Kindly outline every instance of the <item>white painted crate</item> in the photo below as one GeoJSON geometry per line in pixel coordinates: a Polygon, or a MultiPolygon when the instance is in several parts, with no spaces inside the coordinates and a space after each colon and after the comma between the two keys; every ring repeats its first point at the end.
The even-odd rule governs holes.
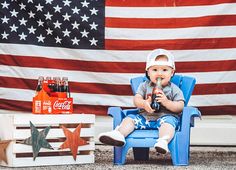
{"type": "Polygon", "coordinates": [[[14,140],[7,146],[7,155],[8,165],[4,161],[0,161],[0,165],[4,166],[15,167],[35,166],[54,165],[77,164],[94,163],[94,152],[95,148],[94,135],[94,131],[95,115],[91,114],[72,114],[50,115],[23,114],[22,114],[0,114],[0,140],[14,140]],[[40,131],[48,126],[52,126],[46,138],[49,143],[54,149],[54,150],[47,149],[43,148],[40,149],[39,153],[34,162],[32,154],[32,146],[19,143],[15,141],[21,141],[31,136],[30,127],[30,121],[34,124],[36,128],[40,131]],[[65,125],[72,133],[80,122],[82,125],[80,136],[87,141],[88,144],[83,146],[79,146],[77,156],[75,161],[69,149],[58,150],[59,146],[64,142],[66,138],[60,125],[65,125]]]}

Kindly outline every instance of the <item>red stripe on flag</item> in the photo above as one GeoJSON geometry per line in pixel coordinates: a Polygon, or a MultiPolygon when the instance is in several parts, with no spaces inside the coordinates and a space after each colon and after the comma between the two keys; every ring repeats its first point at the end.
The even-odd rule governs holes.
{"type": "Polygon", "coordinates": [[[82,71],[103,72],[124,73],[138,73],[143,72],[143,71],[145,67],[145,63],[143,62],[138,63],[136,62],[114,62],[92,61],[88,61],[60,59],[55,59],[43,57],[20,56],[6,55],[1,55],[0,53],[0,62],[2,65],[17,66],[25,67],[42,68],[58,69],[69,70],[82,71]]]}
{"type": "Polygon", "coordinates": [[[102,115],[106,115],[107,113],[108,108],[109,106],[93,105],[74,105],[74,112],[72,113],[82,113],[89,114],[102,115]]]}
{"type": "Polygon", "coordinates": [[[235,48],[236,46],[236,38],[232,37],[234,38],[209,38],[189,39],[185,39],[165,40],[122,40],[110,39],[106,39],[105,44],[105,48],[108,50],[152,50],[158,48],[163,48],[169,50],[181,50],[202,49],[208,49],[229,48],[235,48]]]}
{"type": "Polygon", "coordinates": [[[0,87],[13,88],[24,89],[28,89],[35,90],[37,85],[37,81],[35,80],[26,79],[22,78],[18,78],[10,77],[0,76],[1,81],[0,82],[0,87]]]}
{"type": "MultiPolygon", "coordinates": [[[[222,60],[220,61],[202,61],[184,62],[176,62],[176,70],[179,72],[185,73],[188,72],[204,72],[221,71],[232,71],[236,70],[236,60],[222,60]]],[[[214,58],[214,56],[211,57],[214,58]]]]}
{"type": "Polygon", "coordinates": [[[210,5],[214,5],[224,3],[235,3],[235,0],[197,0],[177,0],[179,1],[173,0],[134,0],[113,0],[106,0],[106,6],[111,6],[130,7],[166,7],[185,6],[191,6],[210,5]]]}
{"type": "Polygon", "coordinates": [[[88,83],[83,83],[69,82],[69,84],[71,88],[71,92],[84,93],[102,94],[122,95],[128,95],[128,96],[132,95],[132,91],[130,85],[118,85],[112,84],[88,83]]]}
{"type": "MultiPolygon", "coordinates": [[[[107,62],[85,61],[70,60],[60,59],[52,59],[41,57],[31,57],[4,55],[0,55],[0,63],[3,65],[17,66],[26,67],[40,68],[61,69],[65,70],[84,71],[98,72],[117,73],[144,73],[145,67],[145,62],[107,62]],[[58,64],[52,64],[56,62],[58,64]]],[[[176,62],[176,67],[178,72],[183,72],[181,73],[190,72],[200,72],[223,71],[231,71],[236,70],[236,60],[222,60],[220,61],[202,61],[176,62]]]]}
{"type": "MultiPolygon", "coordinates": [[[[92,83],[87,83],[69,82],[69,84],[71,92],[80,93],[102,94],[111,94],[115,95],[132,96],[132,91],[130,85],[120,85],[92,83]]],[[[197,95],[218,94],[229,94],[236,93],[236,83],[217,83],[213,84],[196,84],[195,88],[194,89],[193,95],[197,95]]],[[[0,82],[0,87],[12,88],[21,89],[28,89],[35,90],[36,88],[37,80],[33,80],[20,78],[2,77],[0,76],[1,81],[0,82]]]]}
{"type": "MultiPolygon", "coordinates": [[[[132,91],[130,85],[120,85],[110,84],[90,83],[85,83],[73,82],[69,82],[70,90],[72,92],[79,93],[83,93],[102,94],[123,95],[128,95],[128,96],[132,95],[132,91]]],[[[23,89],[29,89],[34,90],[36,89],[37,81],[38,80],[35,80],[19,78],[6,77],[0,76],[1,81],[0,82],[0,87],[12,88],[23,89]]]]}
{"type": "Polygon", "coordinates": [[[28,112],[32,112],[32,102],[20,101],[11,100],[5,99],[0,99],[0,109],[8,110],[19,111],[28,112]]]}
{"type": "MultiPolygon", "coordinates": [[[[6,110],[19,111],[28,112],[32,113],[32,102],[21,101],[11,100],[4,99],[0,99],[0,109],[4,108],[6,110]]],[[[107,112],[107,110],[109,106],[90,105],[80,105],[74,104],[73,107],[73,113],[83,113],[88,114],[105,115],[107,112]]]]}
{"type": "Polygon", "coordinates": [[[217,15],[213,16],[198,17],[190,18],[119,18],[107,17],[105,21],[105,25],[106,27],[117,28],[144,28],[142,29],[149,28],[179,28],[194,27],[205,26],[203,27],[210,26],[229,26],[236,25],[235,21],[236,19],[236,15],[217,15]]]}
{"type": "Polygon", "coordinates": [[[236,83],[219,83],[215,84],[197,84],[194,89],[193,94],[194,95],[202,95],[206,94],[204,95],[211,94],[229,94],[236,93],[236,83]]]}
{"type": "Polygon", "coordinates": [[[201,112],[202,114],[207,115],[236,115],[236,106],[234,105],[226,105],[222,106],[214,106],[198,107],[198,108],[201,112]]]}

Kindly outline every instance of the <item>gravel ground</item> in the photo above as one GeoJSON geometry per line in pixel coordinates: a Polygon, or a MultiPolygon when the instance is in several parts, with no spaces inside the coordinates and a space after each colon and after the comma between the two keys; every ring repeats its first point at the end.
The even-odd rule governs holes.
{"type": "Polygon", "coordinates": [[[154,149],[150,150],[150,161],[134,161],[133,159],[132,150],[130,150],[127,156],[127,160],[126,164],[121,166],[113,165],[113,150],[111,146],[100,145],[96,145],[95,156],[95,163],[93,164],[76,165],[54,166],[31,167],[25,168],[10,168],[0,167],[0,169],[7,170],[49,170],[57,170],[61,169],[66,170],[82,169],[85,170],[89,169],[104,170],[115,169],[113,170],[119,169],[124,170],[129,169],[127,170],[138,169],[163,169],[168,170],[177,169],[189,169],[193,170],[198,169],[208,170],[213,169],[236,170],[236,147],[200,147],[192,146],[190,154],[190,166],[174,167],[172,164],[171,159],[169,154],[165,155],[166,156],[161,155],[157,155],[154,149]]]}

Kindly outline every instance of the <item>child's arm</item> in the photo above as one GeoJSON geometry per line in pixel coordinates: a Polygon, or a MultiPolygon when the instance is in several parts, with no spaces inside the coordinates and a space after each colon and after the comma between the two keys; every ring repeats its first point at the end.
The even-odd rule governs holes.
{"type": "Polygon", "coordinates": [[[144,100],[142,96],[140,94],[136,94],[134,97],[134,105],[139,108],[145,109],[148,113],[152,113],[155,111],[151,108],[150,104],[151,102],[151,98],[149,95],[148,99],[144,100]]]}
{"type": "Polygon", "coordinates": [[[163,106],[169,110],[175,113],[179,113],[182,112],[182,111],[184,107],[184,101],[174,101],[168,100],[164,93],[162,92],[159,94],[157,94],[157,101],[163,105],[161,106],[163,106]]]}

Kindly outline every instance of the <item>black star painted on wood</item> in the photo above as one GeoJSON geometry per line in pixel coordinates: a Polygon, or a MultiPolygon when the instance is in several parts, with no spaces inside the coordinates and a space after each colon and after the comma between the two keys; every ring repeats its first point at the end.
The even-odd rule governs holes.
{"type": "Polygon", "coordinates": [[[46,139],[46,137],[51,127],[49,126],[47,127],[43,130],[39,132],[36,128],[32,123],[31,121],[30,123],[31,133],[31,137],[30,137],[26,139],[22,142],[23,144],[32,145],[33,153],[33,157],[34,161],[35,159],[38,155],[40,149],[42,148],[53,149],[51,145],[50,145],[46,139]]]}

